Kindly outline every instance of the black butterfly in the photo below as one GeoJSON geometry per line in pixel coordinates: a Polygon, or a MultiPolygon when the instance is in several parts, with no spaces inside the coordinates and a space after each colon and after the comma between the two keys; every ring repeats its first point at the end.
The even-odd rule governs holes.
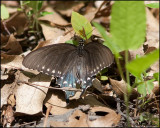
{"type": "MultiPolygon", "coordinates": [[[[103,69],[111,65],[114,59],[113,55],[109,48],[108,48],[100,43],[96,42],[91,42],[85,45],[83,40],[81,40],[78,46],[73,45],[71,44],[63,43],[46,46],[38,49],[30,53],[24,58],[23,63],[24,66],[30,69],[35,69],[46,74],[53,76],[58,77],[57,84],[59,84],[61,88],[62,87],[71,87],[76,88],[77,83],[78,84],[84,92],[84,90],[91,85],[92,85],[92,81],[95,75],[103,69]]],[[[66,95],[66,99],[69,99],[69,97],[74,95],[74,91],[65,91],[66,95]]]]}

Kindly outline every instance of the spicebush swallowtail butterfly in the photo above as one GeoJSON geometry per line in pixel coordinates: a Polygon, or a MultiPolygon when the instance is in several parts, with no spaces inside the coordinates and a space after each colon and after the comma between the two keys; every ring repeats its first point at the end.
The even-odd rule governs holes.
{"type": "MultiPolygon", "coordinates": [[[[61,88],[62,87],[71,87],[76,88],[76,84],[79,84],[82,90],[85,91],[86,88],[92,85],[92,81],[95,75],[103,69],[111,65],[114,59],[113,55],[109,48],[108,48],[100,43],[96,42],[91,42],[85,45],[83,40],[81,40],[80,42],[79,40],[79,45],[77,46],[70,44],[64,43],[49,45],[38,49],[30,53],[24,58],[23,63],[24,66],[30,69],[34,69],[49,75],[53,76],[58,77],[57,84],[59,84],[61,88]]],[[[70,98],[69,97],[74,95],[74,91],[65,91],[66,95],[66,100],[70,98]]]]}

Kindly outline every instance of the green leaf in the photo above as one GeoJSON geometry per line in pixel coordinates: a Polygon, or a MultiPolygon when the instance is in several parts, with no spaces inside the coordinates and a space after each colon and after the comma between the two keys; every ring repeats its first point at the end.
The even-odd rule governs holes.
{"type": "Polygon", "coordinates": [[[42,11],[44,12],[40,12],[40,16],[43,16],[53,14],[53,12],[42,11]]]}
{"type": "Polygon", "coordinates": [[[155,79],[155,80],[159,81],[159,72],[155,73],[154,72],[153,76],[155,79]]]}
{"type": "Polygon", "coordinates": [[[152,81],[147,81],[147,89],[149,94],[151,94],[152,91],[154,87],[154,85],[152,81]]]}
{"type": "Polygon", "coordinates": [[[153,79],[145,82],[143,82],[143,83],[138,85],[137,88],[138,92],[144,96],[146,96],[148,90],[148,94],[152,94],[151,93],[154,87],[153,81],[155,80],[153,79]]]}
{"type": "Polygon", "coordinates": [[[99,24],[95,22],[92,22],[93,24],[100,33],[102,37],[105,41],[103,44],[109,48],[110,48],[113,53],[117,53],[118,51],[118,47],[106,33],[106,31],[104,27],[103,27],[99,24]]]}
{"type": "Polygon", "coordinates": [[[143,115],[140,113],[139,120],[140,118],[140,122],[144,121],[143,115]]]}
{"type": "Polygon", "coordinates": [[[6,7],[4,7],[6,6],[2,4],[1,7],[1,16],[2,20],[10,18],[9,17],[9,13],[6,7]]]}
{"type": "Polygon", "coordinates": [[[146,96],[147,92],[146,90],[146,86],[145,83],[143,83],[137,86],[137,91],[144,96],[146,96]]]}
{"type": "Polygon", "coordinates": [[[143,44],[145,40],[146,28],[146,19],[145,10],[144,1],[115,1],[115,2],[112,7],[111,17],[111,21],[110,28],[111,34],[114,41],[117,45],[119,49],[118,50],[119,52],[124,50],[128,50],[130,49],[134,50],[138,48],[143,44]]]}
{"type": "Polygon", "coordinates": [[[137,58],[134,60],[130,62],[126,65],[126,67],[134,76],[139,77],[141,76],[139,75],[151,66],[151,65],[159,59],[159,49],[158,49],[156,50],[155,50],[152,52],[139,58],[137,58]]]}
{"type": "Polygon", "coordinates": [[[20,1],[21,6],[22,6],[26,5],[30,3],[30,1],[20,1]]]}
{"type": "Polygon", "coordinates": [[[34,10],[34,12],[38,12],[41,8],[43,3],[43,1],[31,1],[28,3],[26,4],[34,10]]]}
{"type": "Polygon", "coordinates": [[[22,11],[22,8],[17,8],[17,11],[22,11]]]}
{"type": "Polygon", "coordinates": [[[154,8],[159,8],[159,3],[149,3],[151,4],[146,4],[147,7],[154,8]]]}
{"type": "Polygon", "coordinates": [[[73,11],[72,14],[71,19],[71,23],[74,30],[79,36],[86,40],[90,38],[92,34],[92,32],[93,30],[91,25],[89,21],[83,16],[78,13],[73,11]]]}
{"type": "Polygon", "coordinates": [[[38,1],[38,10],[40,10],[43,4],[43,1],[38,1]]]}
{"type": "Polygon", "coordinates": [[[79,43],[77,41],[73,40],[69,40],[64,43],[73,44],[77,46],[78,46],[79,43]]]}
{"type": "Polygon", "coordinates": [[[108,80],[108,77],[106,76],[101,76],[100,80],[101,79],[103,81],[108,80]]]}

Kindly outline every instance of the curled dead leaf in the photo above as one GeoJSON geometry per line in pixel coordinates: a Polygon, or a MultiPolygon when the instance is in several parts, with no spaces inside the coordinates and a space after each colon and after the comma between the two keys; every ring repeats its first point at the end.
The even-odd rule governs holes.
{"type": "Polygon", "coordinates": [[[9,84],[5,84],[1,89],[1,107],[6,104],[7,104],[8,98],[12,93],[14,89],[15,85],[14,81],[13,83],[9,84]]]}
{"type": "Polygon", "coordinates": [[[20,55],[13,55],[1,54],[1,65],[3,68],[12,69],[25,69],[25,68],[22,64],[23,57],[20,55]]]}
{"type": "Polygon", "coordinates": [[[50,15],[46,15],[44,16],[39,18],[39,20],[47,20],[52,22],[56,24],[63,25],[65,25],[69,23],[65,20],[56,12],[50,7],[48,5],[47,9],[46,7],[44,11],[51,12],[52,12],[54,13],[50,15]]]}
{"type": "Polygon", "coordinates": [[[72,115],[70,116],[68,121],[67,122],[63,122],[51,121],[51,126],[56,127],[88,127],[87,123],[86,122],[87,118],[86,114],[79,110],[75,110],[77,111],[74,111],[72,115]]]}
{"type": "Polygon", "coordinates": [[[9,38],[9,36],[7,35],[3,35],[1,32],[1,46],[3,46],[8,42],[9,38]]]}
{"type": "Polygon", "coordinates": [[[104,104],[97,100],[96,96],[89,94],[88,94],[82,99],[74,99],[70,100],[70,101],[69,105],[66,106],[65,96],[63,92],[59,90],[49,90],[45,99],[44,102],[47,107],[51,105],[52,105],[51,113],[54,115],[60,115],[65,113],[74,108],[80,106],[78,105],[83,105],[98,106],[105,106],[104,104]]]}
{"type": "Polygon", "coordinates": [[[17,69],[32,72],[30,73],[38,74],[38,71],[34,70],[29,70],[31,69],[26,68],[22,65],[23,57],[20,55],[13,55],[1,54],[1,66],[2,68],[13,69],[17,69]]]}
{"type": "Polygon", "coordinates": [[[49,87],[51,80],[52,79],[48,76],[43,74],[39,74],[36,76],[30,76],[31,78],[28,77],[22,73],[19,73],[18,77],[17,75],[17,80],[22,81],[27,81],[28,78],[28,80],[32,85],[30,86],[26,84],[23,84],[23,83],[19,85],[16,91],[16,112],[21,113],[32,114],[36,114],[42,111],[43,101],[45,99],[48,89],[43,87],[37,86],[35,85],[42,85],[48,87],[49,87]]]}
{"type": "Polygon", "coordinates": [[[11,94],[8,98],[7,104],[10,104],[12,107],[16,105],[16,101],[15,96],[14,94],[11,94]]]}
{"type": "MultiPolygon", "coordinates": [[[[125,81],[123,80],[120,81],[109,78],[110,82],[112,86],[112,88],[115,92],[120,98],[123,98],[124,94],[127,94],[127,85],[125,81]]],[[[133,99],[137,98],[138,94],[138,93],[133,87],[131,94],[130,93],[130,98],[133,99]]]]}
{"type": "Polygon", "coordinates": [[[3,108],[3,117],[4,115],[3,122],[3,127],[7,124],[12,125],[10,124],[14,121],[15,117],[14,119],[14,113],[13,109],[11,105],[9,105],[4,107],[3,108]]]}
{"type": "Polygon", "coordinates": [[[113,110],[109,108],[105,107],[92,107],[90,111],[90,115],[89,113],[87,123],[89,126],[90,127],[110,127],[117,126],[118,122],[119,123],[121,116],[119,114],[115,114],[117,113],[113,110]]]}
{"type": "MultiPolygon", "coordinates": [[[[22,34],[24,32],[25,26],[26,25],[28,20],[27,19],[26,15],[22,12],[15,12],[17,13],[13,14],[14,15],[5,21],[5,25],[9,32],[11,33],[16,32],[18,36],[19,35],[22,34]]],[[[1,29],[3,31],[1,32],[6,32],[5,28],[3,25],[1,29]]]]}
{"type": "Polygon", "coordinates": [[[6,45],[1,48],[9,51],[5,52],[5,54],[14,55],[18,55],[22,53],[23,52],[22,49],[21,45],[19,43],[16,39],[13,34],[11,34],[8,41],[6,45]]]}

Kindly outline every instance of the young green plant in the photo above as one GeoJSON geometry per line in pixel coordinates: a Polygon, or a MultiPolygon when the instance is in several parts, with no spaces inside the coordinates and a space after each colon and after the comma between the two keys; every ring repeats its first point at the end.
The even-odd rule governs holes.
{"type": "MultiPolygon", "coordinates": [[[[122,68],[119,62],[119,52],[124,51],[125,51],[125,63],[127,66],[128,62],[128,50],[133,50],[137,49],[144,43],[146,30],[146,23],[145,6],[143,1],[114,1],[116,2],[112,5],[111,18],[110,25],[110,29],[111,37],[109,37],[106,33],[104,28],[103,28],[99,25],[95,23],[94,24],[94,25],[99,31],[102,36],[105,40],[105,44],[110,48],[115,55],[115,59],[122,78],[122,79],[126,80],[128,93],[124,95],[127,108],[127,112],[128,118],[129,116],[128,101],[131,90],[130,92],[131,87],[130,84],[129,72],[127,68],[126,69],[126,77],[125,79],[122,70],[122,68]]],[[[129,127],[130,125],[129,118],[127,119],[128,125],[129,127]]]]}
{"type": "Polygon", "coordinates": [[[41,10],[43,3],[43,1],[20,1],[21,6],[22,7],[17,10],[22,11],[27,15],[27,16],[30,22],[30,28],[33,29],[29,32],[34,32],[34,33],[38,31],[39,33],[39,29],[38,25],[39,23],[38,18],[42,16],[48,15],[49,14],[53,14],[52,12],[42,11],[41,10]],[[35,30],[34,28],[35,26],[35,30]]]}

